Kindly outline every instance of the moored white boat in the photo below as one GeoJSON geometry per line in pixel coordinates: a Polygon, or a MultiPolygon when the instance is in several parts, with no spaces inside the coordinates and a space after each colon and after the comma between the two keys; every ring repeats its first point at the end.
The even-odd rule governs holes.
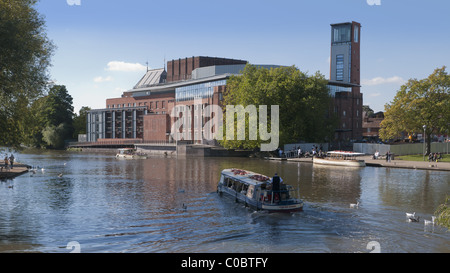
{"type": "Polygon", "coordinates": [[[118,153],[116,154],[116,158],[133,159],[146,159],[148,155],[136,153],[135,149],[129,148],[120,148],[122,149],[118,149],[118,153]]]}
{"type": "Polygon", "coordinates": [[[324,158],[314,157],[313,159],[313,163],[315,164],[328,165],[339,166],[358,167],[362,167],[366,166],[365,161],[360,159],[357,159],[358,156],[363,156],[364,154],[363,153],[359,153],[342,151],[329,151],[331,152],[327,152],[327,156],[324,158]]]}
{"type": "Polygon", "coordinates": [[[242,202],[256,210],[264,210],[270,212],[288,212],[301,211],[303,208],[303,201],[293,197],[295,193],[294,187],[280,182],[280,189],[276,191],[272,190],[271,178],[260,174],[249,171],[236,169],[224,169],[221,173],[221,177],[216,191],[221,195],[225,195],[232,198],[237,202],[242,202]]]}

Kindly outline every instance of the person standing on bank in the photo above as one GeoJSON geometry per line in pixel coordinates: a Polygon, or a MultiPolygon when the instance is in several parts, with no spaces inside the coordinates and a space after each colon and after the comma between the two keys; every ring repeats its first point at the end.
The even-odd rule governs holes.
{"type": "Polygon", "coordinates": [[[8,170],[8,162],[9,164],[8,160],[8,157],[9,156],[5,155],[4,162],[5,170],[8,170]]]}
{"type": "Polygon", "coordinates": [[[12,170],[13,168],[14,160],[15,158],[13,154],[12,153],[9,159],[11,167],[12,170]]]}

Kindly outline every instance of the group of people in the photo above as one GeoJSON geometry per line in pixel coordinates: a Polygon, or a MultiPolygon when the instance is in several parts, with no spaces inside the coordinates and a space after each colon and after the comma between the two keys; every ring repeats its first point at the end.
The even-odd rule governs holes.
{"type": "MultiPolygon", "coordinates": [[[[387,151],[385,155],[386,162],[391,162],[391,159],[393,159],[393,153],[392,155],[390,151],[387,151]]],[[[372,158],[374,159],[378,159],[380,157],[380,153],[377,151],[376,151],[373,156],[372,158]]]]}
{"type": "MultiPolygon", "coordinates": [[[[4,168],[7,169],[8,169],[10,165],[10,169],[13,169],[14,162],[15,158],[13,154],[11,154],[9,158],[7,154],[5,154],[4,161],[4,168]]],[[[3,165],[2,168],[3,170],[3,165]]]]}
{"type": "Polygon", "coordinates": [[[430,163],[431,162],[438,162],[438,160],[442,159],[442,157],[441,153],[437,152],[439,153],[430,153],[428,157],[430,163]]]}
{"type": "MultiPolygon", "coordinates": [[[[326,156],[326,154],[327,153],[323,152],[323,149],[321,145],[320,148],[315,145],[313,145],[311,149],[311,151],[308,151],[304,152],[299,146],[297,149],[296,145],[293,150],[287,152],[293,157],[296,156],[297,158],[306,157],[321,157],[321,158],[326,156]]],[[[285,157],[287,156],[281,148],[277,148],[277,152],[280,158],[285,157]]]]}

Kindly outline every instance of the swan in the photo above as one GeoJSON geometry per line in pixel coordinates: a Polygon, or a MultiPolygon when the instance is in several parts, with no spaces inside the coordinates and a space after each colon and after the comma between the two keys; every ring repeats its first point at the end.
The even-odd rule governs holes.
{"type": "Polygon", "coordinates": [[[434,225],[435,223],[435,216],[432,216],[432,220],[431,221],[429,220],[424,220],[424,224],[427,225],[434,225]]]}
{"type": "Polygon", "coordinates": [[[357,204],[350,204],[350,208],[358,208],[359,206],[359,202],[355,203],[357,204]]]}
{"type": "Polygon", "coordinates": [[[406,213],[406,217],[409,218],[415,218],[415,212],[411,213],[406,213]]]}

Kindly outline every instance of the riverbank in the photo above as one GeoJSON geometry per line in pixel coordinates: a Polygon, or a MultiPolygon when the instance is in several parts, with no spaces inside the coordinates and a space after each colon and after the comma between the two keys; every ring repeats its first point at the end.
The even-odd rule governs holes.
{"type": "MultiPolygon", "coordinates": [[[[450,163],[446,162],[439,162],[417,161],[395,160],[391,160],[391,162],[387,162],[383,159],[373,159],[372,156],[363,156],[358,158],[365,160],[366,166],[375,167],[397,168],[416,169],[428,170],[441,171],[450,171],[450,163]]],[[[265,157],[266,160],[286,161],[293,162],[298,162],[313,163],[312,158],[285,158],[265,157]]]]}
{"type": "Polygon", "coordinates": [[[14,166],[11,170],[10,168],[6,169],[4,166],[4,161],[0,161],[0,180],[11,179],[12,179],[25,173],[27,173],[30,167],[29,165],[18,163],[14,164],[14,166]]]}

